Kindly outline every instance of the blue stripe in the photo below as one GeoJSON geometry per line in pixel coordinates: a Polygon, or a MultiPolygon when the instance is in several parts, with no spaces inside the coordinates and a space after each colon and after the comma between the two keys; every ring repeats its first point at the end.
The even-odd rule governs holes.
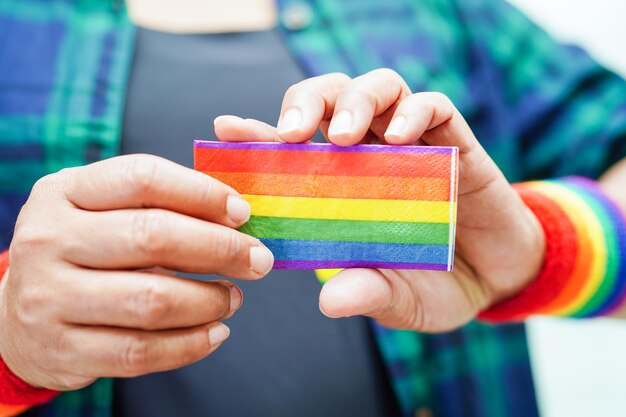
{"type": "Polygon", "coordinates": [[[353,242],[319,241],[272,239],[260,239],[272,252],[276,259],[285,260],[352,261],[389,262],[443,264],[447,264],[449,247],[445,245],[393,244],[353,242]]]}

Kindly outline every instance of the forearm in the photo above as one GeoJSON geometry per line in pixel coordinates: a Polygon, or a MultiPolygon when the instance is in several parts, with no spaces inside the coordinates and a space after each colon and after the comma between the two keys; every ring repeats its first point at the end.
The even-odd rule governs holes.
{"type": "MultiPolygon", "coordinates": [[[[626,217],[626,157],[604,174],[600,180],[600,185],[609,198],[613,200],[619,208],[624,216],[626,217]]],[[[622,303],[617,309],[610,313],[611,317],[626,318],[626,303],[622,303]]],[[[621,263],[626,263],[626,259],[621,259],[621,263]]],[[[622,279],[626,279],[626,277],[622,277],[622,279]]]]}
{"type": "Polygon", "coordinates": [[[624,212],[626,212],[626,158],[625,158],[608,170],[600,179],[600,185],[610,198],[617,203],[624,212]]]}

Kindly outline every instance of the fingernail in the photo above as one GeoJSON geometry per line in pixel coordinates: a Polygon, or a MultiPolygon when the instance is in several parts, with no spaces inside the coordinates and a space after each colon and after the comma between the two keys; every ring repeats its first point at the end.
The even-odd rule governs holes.
{"type": "Polygon", "coordinates": [[[230,311],[234,311],[238,309],[239,309],[242,304],[243,298],[241,290],[236,286],[234,285],[230,287],[230,311]]]}
{"type": "Polygon", "coordinates": [[[210,345],[213,346],[219,345],[229,337],[230,331],[229,327],[221,323],[218,323],[210,328],[208,331],[208,337],[210,345]]]}
{"type": "Polygon", "coordinates": [[[393,119],[391,123],[389,125],[386,132],[385,131],[385,135],[389,135],[400,136],[404,133],[406,125],[406,118],[403,116],[397,116],[397,117],[393,119]]]}
{"type": "Polygon", "coordinates": [[[278,134],[284,134],[298,129],[301,127],[302,119],[302,113],[300,109],[296,108],[289,108],[284,114],[279,124],[278,129],[278,134]]]}
{"type": "Polygon", "coordinates": [[[255,272],[259,274],[264,275],[268,273],[271,269],[273,265],[274,259],[273,255],[270,250],[263,246],[255,246],[250,248],[250,268],[255,272]]]}
{"type": "Polygon", "coordinates": [[[337,114],[331,121],[328,131],[329,135],[338,135],[348,133],[350,133],[352,128],[353,118],[351,111],[344,110],[337,114]]]}
{"type": "Polygon", "coordinates": [[[241,197],[237,196],[230,195],[227,199],[226,209],[229,217],[234,223],[238,224],[242,224],[248,221],[250,217],[251,212],[251,208],[248,202],[241,197]]]}

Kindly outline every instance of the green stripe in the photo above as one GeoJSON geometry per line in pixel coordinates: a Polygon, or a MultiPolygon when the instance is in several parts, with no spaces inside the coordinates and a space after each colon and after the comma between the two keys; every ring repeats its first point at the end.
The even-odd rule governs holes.
{"type": "Polygon", "coordinates": [[[601,224],[604,231],[604,237],[607,248],[607,269],[600,286],[591,299],[575,313],[570,316],[575,317],[586,317],[598,308],[610,296],[613,289],[617,282],[617,277],[619,265],[619,260],[616,255],[620,250],[617,238],[617,234],[613,222],[609,216],[605,211],[603,205],[585,191],[569,184],[558,183],[562,186],[566,187],[581,196],[597,217],[601,224]]]}
{"type": "Polygon", "coordinates": [[[250,220],[238,230],[244,233],[260,238],[283,239],[299,239],[329,241],[364,242],[396,243],[401,244],[424,244],[447,245],[449,241],[449,224],[439,223],[382,222],[366,221],[303,219],[257,216],[252,216],[250,220]]]}

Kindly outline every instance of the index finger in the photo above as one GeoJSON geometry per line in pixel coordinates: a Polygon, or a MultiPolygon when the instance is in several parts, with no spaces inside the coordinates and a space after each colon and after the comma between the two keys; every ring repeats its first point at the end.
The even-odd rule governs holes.
{"type": "Polygon", "coordinates": [[[82,209],[96,211],[136,208],[160,208],[232,227],[238,227],[247,221],[250,215],[250,206],[234,189],[206,175],[162,158],[150,155],[128,155],[97,162],[83,167],[69,169],[66,173],[71,176],[70,185],[65,188],[65,195],[70,202],[82,209]]]}
{"type": "Polygon", "coordinates": [[[286,92],[283,101],[277,128],[278,134],[282,141],[296,143],[307,141],[312,138],[323,120],[330,119],[338,96],[350,81],[350,77],[341,73],[331,73],[307,79],[291,86],[286,92]]]}
{"type": "Polygon", "coordinates": [[[336,145],[349,146],[359,143],[367,134],[375,118],[381,118],[398,105],[399,101],[410,94],[410,89],[401,76],[392,70],[383,68],[371,71],[352,80],[341,93],[337,96],[330,125],[328,131],[329,140],[336,145]]]}

